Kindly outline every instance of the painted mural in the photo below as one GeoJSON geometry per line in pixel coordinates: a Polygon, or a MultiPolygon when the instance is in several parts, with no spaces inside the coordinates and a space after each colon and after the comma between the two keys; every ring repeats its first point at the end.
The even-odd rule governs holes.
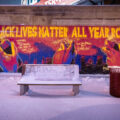
{"type": "Polygon", "coordinates": [[[120,27],[114,26],[60,26],[0,26],[0,72],[21,72],[22,70],[22,65],[25,64],[78,64],[79,66],[79,72],[83,74],[104,73],[104,74],[109,73],[108,66],[119,66],[120,64],[119,59],[120,61],[120,27]]]}

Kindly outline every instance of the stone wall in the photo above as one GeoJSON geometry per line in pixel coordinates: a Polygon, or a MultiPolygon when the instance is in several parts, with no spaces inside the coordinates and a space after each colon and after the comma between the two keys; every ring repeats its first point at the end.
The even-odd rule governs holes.
{"type": "Polygon", "coordinates": [[[119,26],[120,24],[120,6],[0,6],[0,25],[78,25],[101,26],[119,26]]]}

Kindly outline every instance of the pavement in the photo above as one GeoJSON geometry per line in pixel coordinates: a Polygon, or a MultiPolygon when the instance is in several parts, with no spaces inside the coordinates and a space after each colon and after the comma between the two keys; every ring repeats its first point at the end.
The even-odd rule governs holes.
{"type": "Polygon", "coordinates": [[[120,120],[120,98],[118,98],[114,97],[109,94],[109,75],[80,75],[80,80],[82,80],[82,84],[80,87],[80,92],[77,96],[72,96],[72,87],[70,86],[30,86],[30,90],[25,95],[21,96],[19,94],[19,87],[17,84],[17,80],[18,82],[21,77],[21,75],[16,75],[12,74],[14,75],[0,75],[0,120],[120,120]]]}

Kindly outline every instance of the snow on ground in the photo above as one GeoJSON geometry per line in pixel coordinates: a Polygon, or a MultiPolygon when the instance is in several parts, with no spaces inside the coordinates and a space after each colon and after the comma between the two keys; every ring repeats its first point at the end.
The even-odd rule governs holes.
{"type": "Polygon", "coordinates": [[[71,93],[72,87],[64,86],[30,86],[30,89],[28,93],[22,96],[19,96],[19,86],[17,85],[17,81],[19,80],[21,76],[17,75],[16,77],[15,75],[9,76],[1,76],[0,74],[0,120],[120,120],[120,98],[116,98],[109,95],[109,75],[80,75],[80,80],[82,80],[82,86],[80,87],[80,91],[79,95],[75,96],[71,96],[71,93]]]}

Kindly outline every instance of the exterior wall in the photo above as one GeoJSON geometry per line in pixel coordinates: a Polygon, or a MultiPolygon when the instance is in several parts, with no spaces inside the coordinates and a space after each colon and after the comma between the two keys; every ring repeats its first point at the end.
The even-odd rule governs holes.
{"type": "MultiPolygon", "coordinates": [[[[89,32],[87,32],[88,26],[109,26],[109,27],[113,26],[114,30],[118,27],[120,26],[120,7],[118,6],[1,6],[0,9],[0,28],[5,25],[11,25],[11,28],[14,24],[18,27],[22,27],[20,26],[26,27],[30,25],[35,26],[33,25],[44,26],[69,26],[69,30],[73,32],[72,27],[76,26],[80,26],[84,28],[88,35],[89,32]]],[[[29,63],[29,59],[28,58],[31,58],[30,60],[30,64],[42,63],[45,64],[49,62],[44,62],[50,60],[51,62],[50,63],[52,63],[52,59],[53,60],[60,64],[61,63],[67,63],[65,62],[61,62],[58,56],[61,56],[61,54],[66,58],[64,59],[66,60],[62,59],[63,61],[67,60],[74,60],[69,63],[75,63],[79,64],[80,67],[83,59],[84,60],[91,64],[91,62],[88,57],[92,57],[92,61],[94,58],[94,61],[98,60],[97,58],[102,59],[99,57],[105,57],[105,61],[102,63],[106,63],[106,58],[108,56],[102,52],[102,48],[105,43],[105,39],[100,38],[100,45],[98,41],[98,38],[96,38],[97,42],[93,41],[94,38],[90,39],[90,37],[86,38],[88,39],[90,46],[92,42],[91,50],[93,48],[94,48],[95,51],[99,51],[91,55],[92,54],[87,54],[80,53],[80,49],[76,52],[76,48],[84,46],[83,48],[89,46],[86,46],[87,43],[84,41],[81,42],[80,40],[86,40],[84,39],[78,39],[78,36],[73,36],[77,39],[72,41],[72,43],[71,44],[70,39],[68,36],[68,41],[65,40],[67,39],[62,40],[61,45],[65,44],[62,50],[61,51],[61,47],[57,49],[53,50],[54,47],[49,45],[53,43],[49,40],[53,40],[53,39],[46,39],[48,40],[40,43],[39,39],[28,39],[28,38],[17,40],[12,36],[14,38],[8,40],[1,37],[1,50],[3,54],[1,54],[1,58],[3,58],[2,64],[4,67],[4,64],[10,68],[11,69],[7,71],[11,71],[13,67],[15,71],[16,72],[19,68],[21,69],[20,65],[21,67],[22,62],[24,63],[29,63]],[[34,41],[37,40],[34,45],[37,45],[38,48],[37,51],[33,51],[34,54],[27,54],[27,57],[24,56],[26,54],[22,54],[19,50],[23,45],[23,48],[27,48],[28,43],[34,44],[33,43],[32,41],[34,41]],[[69,43],[70,46],[68,50],[66,57],[64,53],[66,51],[68,44],[64,43],[65,41],[69,43]],[[52,51],[49,56],[47,51],[42,51],[43,47],[42,46],[46,47],[48,51],[52,51]],[[10,54],[10,56],[8,55],[11,59],[7,59],[9,58],[4,56],[4,52],[6,54],[10,54]],[[13,61],[13,64],[9,67],[8,63],[12,63],[10,62],[13,61]],[[17,41],[20,46],[14,45],[17,41]],[[47,58],[44,59],[44,56],[47,52],[47,58]],[[24,40],[23,44],[19,41],[24,40]],[[76,54],[76,59],[73,59],[73,55],[75,57],[76,54]],[[36,56],[34,60],[32,56],[36,56]],[[84,59],[85,55],[87,57],[84,59]],[[40,61],[41,58],[43,61],[40,61]],[[27,58],[27,62],[26,62],[26,58],[27,58]],[[18,63],[20,63],[18,67],[18,63]],[[38,55],[40,58],[39,60],[38,55]],[[101,43],[102,40],[102,45],[101,43]],[[28,42],[27,44],[25,43],[28,42]],[[75,46],[78,45],[77,47],[75,46]],[[101,45],[103,46],[98,46],[101,45]],[[12,54],[15,53],[14,55],[12,54]],[[74,61],[76,60],[77,62],[74,61]],[[22,61],[21,60],[22,57],[22,61]]],[[[119,50],[120,43],[118,39],[119,44],[115,43],[108,42],[115,49],[117,45],[117,50],[119,50]]],[[[119,32],[120,28],[117,28],[117,33],[112,30],[111,34],[113,34],[120,38],[119,32]]],[[[1,71],[5,71],[7,68],[2,67],[1,71]],[[5,70],[2,69],[4,68],[5,70]]],[[[118,59],[117,55],[116,53],[116,57],[113,56],[114,60],[118,59]]],[[[60,41],[60,40],[56,37],[58,39],[54,39],[55,42],[56,40],[60,41]]],[[[103,33],[102,37],[105,38],[104,33],[103,33]]],[[[32,49],[36,46],[31,46],[32,49]]],[[[97,72],[97,67],[94,67],[96,70],[97,72]]],[[[115,60],[115,66],[117,63],[115,60]]],[[[4,26],[3,29],[0,29],[4,31],[4,26]]],[[[28,49],[24,49],[27,50],[28,52],[28,49]]],[[[54,63],[56,64],[56,62],[53,62],[54,63]]],[[[2,33],[1,36],[3,35],[4,36],[2,33]]],[[[118,53],[118,51],[115,52],[118,53]]],[[[40,32],[43,33],[45,32],[40,32]]],[[[94,73],[94,68],[93,71],[94,73]]]]}
{"type": "Polygon", "coordinates": [[[101,26],[113,25],[113,26],[118,25],[116,26],[120,25],[120,6],[0,6],[0,25],[97,25],[101,26]]]}

